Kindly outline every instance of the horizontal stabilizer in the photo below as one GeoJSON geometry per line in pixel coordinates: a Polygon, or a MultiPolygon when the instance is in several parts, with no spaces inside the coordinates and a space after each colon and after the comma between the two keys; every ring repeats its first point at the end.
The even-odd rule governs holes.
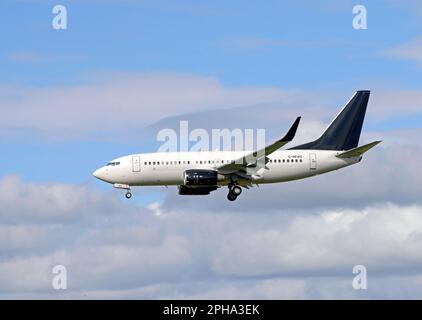
{"type": "Polygon", "coordinates": [[[381,142],[382,141],[376,141],[359,147],[357,147],[341,153],[336,156],[339,158],[344,158],[357,157],[363,154],[381,142]]]}

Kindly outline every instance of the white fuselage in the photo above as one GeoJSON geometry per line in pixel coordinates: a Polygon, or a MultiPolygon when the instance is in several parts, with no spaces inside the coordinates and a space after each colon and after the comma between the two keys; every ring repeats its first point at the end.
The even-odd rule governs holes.
{"type": "MultiPolygon", "coordinates": [[[[212,152],[173,152],[137,154],[125,156],[114,160],[107,165],[95,171],[94,175],[98,178],[109,183],[136,186],[179,185],[184,185],[184,172],[189,169],[202,169],[213,170],[222,165],[240,158],[251,151],[214,151],[212,152]]],[[[278,150],[267,157],[271,160],[265,166],[269,169],[264,169],[261,174],[252,181],[239,181],[240,185],[284,182],[308,177],[342,168],[359,162],[361,157],[347,158],[339,158],[335,156],[342,151],[314,150],[278,150]]],[[[227,185],[230,180],[223,178],[218,181],[218,186],[227,185]]]]}

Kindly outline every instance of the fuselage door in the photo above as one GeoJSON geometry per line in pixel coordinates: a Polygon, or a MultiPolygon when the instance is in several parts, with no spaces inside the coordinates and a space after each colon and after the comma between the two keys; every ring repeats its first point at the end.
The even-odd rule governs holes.
{"type": "Polygon", "coordinates": [[[140,172],[141,170],[140,165],[141,167],[140,160],[140,156],[132,156],[132,168],[133,172],[140,172]]]}
{"type": "Polygon", "coordinates": [[[310,169],[312,170],[316,170],[317,168],[317,158],[315,153],[311,153],[309,154],[310,162],[310,169]]]}

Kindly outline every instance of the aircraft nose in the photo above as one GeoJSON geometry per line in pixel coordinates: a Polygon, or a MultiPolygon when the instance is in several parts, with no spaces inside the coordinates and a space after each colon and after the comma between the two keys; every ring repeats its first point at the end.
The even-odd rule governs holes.
{"type": "Polygon", "coordinates": [[[106,177],[106,171],[105,173],[104,168],[100,168],[96,170],[91,174],[96,178],[102,180],[104,180],[106,177]]]}
{"type": "Polygon", "coordinates": [[[105,167],[101,167],[93,172],[93,176],[100,180],[107,182],[109,182],[108,169],[105,167]]]}
{"type": "Polygon", "coordinates": [[[98,169],[93,172],[93,176],[97,178],[97,179],[101,179],[102,174],[101,173],[102,170],[100,169],[102,168],[98,169]]]}

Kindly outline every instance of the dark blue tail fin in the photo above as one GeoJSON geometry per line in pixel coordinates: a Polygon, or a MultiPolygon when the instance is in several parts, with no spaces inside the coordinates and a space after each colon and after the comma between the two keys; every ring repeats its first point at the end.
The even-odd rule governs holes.
{"type": "Polygon", "coordinates": [[[306,149],[329,150],[348,150],[358,146],[359,140],[364,119],[369,98],[370,91],[357,91],[351,99],[333,121],[326,130],[317,140],[298,146],[297,146],[290,149],[306,149]]]}

